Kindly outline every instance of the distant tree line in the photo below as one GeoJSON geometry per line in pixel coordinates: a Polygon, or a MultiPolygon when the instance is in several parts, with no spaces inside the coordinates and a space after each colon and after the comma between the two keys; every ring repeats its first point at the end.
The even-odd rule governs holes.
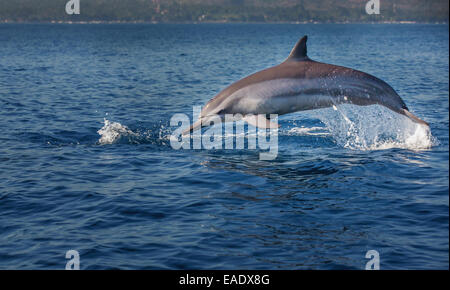
{"type": "Polygon", "coordinates": [[[65,13],[65,6],[68,0],[0,0],[0,21],[23,22],[80,21],[173,22],[369,22],[392,21],[443,22],[448,22],[449,16],[449,0],[381,0],[381,10],[379,15],[374,14],[368,15],[365,11],[366,0],[224,0],[80,0],[81,10],[80,15],[69,15],[65,13]]]}

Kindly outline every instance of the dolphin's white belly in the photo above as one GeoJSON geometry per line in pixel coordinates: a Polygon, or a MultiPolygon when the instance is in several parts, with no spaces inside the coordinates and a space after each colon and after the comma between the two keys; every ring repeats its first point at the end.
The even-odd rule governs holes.
{"type": "Polygon", "coordinates": [[[306,93],[309,89],[318,88],[324,85],[324,81],[319,79],[315,80],[281,79],[276,79],[247,86],[237,91],[230,96],[230,102],[233,102],[233,111],[245,114],[259,114],[263,112],[267,114],[278,114],[280,115],[298,111],[314,109],[328,107],[333,105],[333,98],[325,93],[320,93],[310,94],[306,93]]]}

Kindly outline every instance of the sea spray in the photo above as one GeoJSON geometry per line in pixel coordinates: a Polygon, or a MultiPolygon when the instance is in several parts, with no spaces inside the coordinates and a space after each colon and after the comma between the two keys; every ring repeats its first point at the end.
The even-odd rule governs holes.
{"type": "Polygon", "coordinates": [[[359,150],[380,150],[394,148],[417,150],[427,149],[434,145],[438,144],[438,140],[432,136],[430,129],[423,125],[415,123],[405,117],[392,112],[385,108],[380,106],[357,107],[349,105],[340,105],[333,108],[334,110],[329,109],[319,110],[314,113],[314,116],[321,120],[326,126],[332,137],[338,145],[348,149],[359,150]]]}
{"type": "Polygon", "coordinates": [[[98,142],[103,145],[106,144],[112,144],[118,140],[121,136],[131,135],[137,135],[127,127],[117,122],[111,122],[105,118],[104,121],[104,126],[96,132],[101,136],[98,142]]]}

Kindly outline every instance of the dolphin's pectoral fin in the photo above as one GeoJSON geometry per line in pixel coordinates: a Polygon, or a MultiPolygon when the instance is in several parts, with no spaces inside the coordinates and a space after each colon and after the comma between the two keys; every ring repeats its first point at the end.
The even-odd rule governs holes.
{"type": "Polygon", "coordinates": [[[268,129],[266,128],[273,129],[281,127],[278,123],[272,122],[265,117],[266,116],[259,114],[261,115],[248,115],[242,118],[242,120],[255,127],[262,129],[268,129]]]}

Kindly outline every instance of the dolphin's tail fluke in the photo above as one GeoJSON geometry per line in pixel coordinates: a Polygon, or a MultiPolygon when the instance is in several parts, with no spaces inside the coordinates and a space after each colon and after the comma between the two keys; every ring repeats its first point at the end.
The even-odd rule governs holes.
{"type": "Polygon", "coordinates": [[[429,127],[429,124],[426,122],[417,117],[413,114],[412,113],[405,109],[401,109],[400,113],[406,116],[414,122],[420,124],[425,125],[429,127]]]}

